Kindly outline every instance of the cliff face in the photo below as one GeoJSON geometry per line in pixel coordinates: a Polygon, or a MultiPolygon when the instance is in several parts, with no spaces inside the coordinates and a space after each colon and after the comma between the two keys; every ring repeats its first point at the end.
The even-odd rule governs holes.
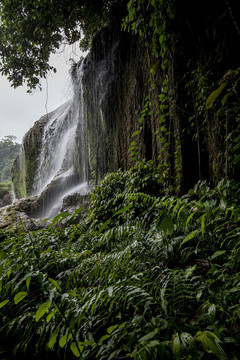
{"type": "Polygon", "coordinates": [[[146,56],[142,48],[137,45],[133,38],[126,33],[117,33],[113,26],[109,26],[102,31],[94,40],[92,51],[86,60],[83,82],[84,88],[85,115],[88,129],[89,163],[89,172],[95,178],[96,182],[107,172],[116,170],[121,167],[127,169],[131,164],[129,149],[133,140],[131,137],[133,133],[139,129],[139,121],[147,92],[147,81],[146,56]]]}
{"type": "MultiPolygon", "coordinates": [[[[214,8],[210,9],[208,17],[200,8],[197,12],[193,9],[182,17],[177,18],[172,29],[175,39],[168,53],[168,64],[164,67],[161,59],[154,58],[148,47],[142,45],[137,37],[121,30],[120,21],[116,18],[112,18],[104,29],[97,34],[93,41],[92,49],[86,58],[73,66],[72,73],[74,96],[72,100],[54,112],[41,118],[25,136],[22,148],[13,168],[13,181],[15,193],[17,198],[33,195],[41,196],[38,204],[41,211],[52,206],[67,194],[90,181],[96,183],[108,172],[115,171],[120,168],[127,169],[138,159],[152,160],[163,174],[163,181],[172,186],[177,192],[190,187],[199,179],[207,179],[214,183],[231,173],[228,164],[229,150],[226,140],[236,124],[234,118],[230,126],[224,112],[206,111],[206,98],[216,87],[217,82],[227,69],[236,67],[239,51],[232,39],[235,29],[230,25],[226,53],[222,51],[222,60],[216,61],[215,54],[219,44],[215,38],[222,25],[218,23],[218,15],[214,17],[214,8]]],[[[222,30],[227,34],[227,27],[222,30]]],[[[224,13],[224,8],[219,11],[224,13]]]]}
{"type": "MultiPolygon", "coordinates": [[[[129,168],[132,163],[129,151],[132,140],[132,134],[139,129],[139,120],[147,92],[147,67],[146,56],[143,50],[129,34],[120,31],[120,26],[111,23],[96,36],[90,54],[73,67],[72,76],[74,95],[67,108],[59,109],[40,119],[24,137],[22,148],[15,162],[13,169],[13,180],[15,195],[19,198],[35,195],[40,195],[42,208],[46,208],[55,201],[58,195],[78,185],[91,180],[96,183],[108,172],[117,170],[119,168],[129,168]],[[69,139],[69,128],[72,132],[69,139]],[[65,148],[60,150],[59,145],[65,148]],[[64,155],[60,155],[63,150],[64,155]],[[60,163],[56,167],[56,162],[60,163]]],[[[146,143],[140,143],[143,158],[151,158],[152,150],[145,145],[149,144],[154,147],[152,139],[154,128],[150,129],[150,125],[146,124],[149,129],[146,143]]]]}
{"type": "Polygon", "coordinates": [[[44,128],[46,124],[48,119],[47,115],[45,115],[37,122],[35,124],[32,129],[30,129],[24,137],[23,142],[18,155],[15,160],[13,165],[12,172],[12,178],[15,195],[18,199],[27,197],[32,193],[34,185],[34,180],[38,165],[38,162],[40,151],[42,144],[42,139],[44,128]]]}

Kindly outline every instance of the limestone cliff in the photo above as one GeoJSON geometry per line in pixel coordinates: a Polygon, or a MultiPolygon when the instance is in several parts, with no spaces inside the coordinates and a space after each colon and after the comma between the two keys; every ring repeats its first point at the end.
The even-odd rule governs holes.
{"type": "Polygon", "coordinates": [[[65,196],[83,184],[96,183],[108,172],[129,168],[136,159],[152,160],[163,174],[163,180],[177,192],[190,187],[199,179],[207,179],[214,183],[231,173],[228,164],[229,154],[225,139],[234,128],[235,120],[227,126],[223,113],[206,112],[206,98],[216,86],[220,74],[224,75],[225,70],[237,65],[229,61],[234,57],[239,59],[239,50],[232,42],[234,30],[229,28],[227,48],[231,57],[222,52],[222,58],[226,63],[215,62],[218,45],[214,37],[215,31],[222,31],[212,10],[207,17],[203,8],[198,11],[191,9],[192,18],[185,20],[185,15],[176,19],[172,31],[175,39],[168,51],[167,67],[158,59],[153,57],[149,48],[141,43],[137,36],[121,30],[121,22],[119,17],[112,17],[107,24],[93,39],[92,48],[88,56],[72,67],[72,76],[74,95],[72,100],[56,111],[41,118],[24,138],[22,148],[13,168],[13,180],[15,195],[19,198],[37,194],[41,197],[38,203],[41,211],[65,196]],[[205,42],[209,33],[211,33],[212,44],[205,42]],[[200,26],[203,21],[207,22],[204,28],[200,26]]]}

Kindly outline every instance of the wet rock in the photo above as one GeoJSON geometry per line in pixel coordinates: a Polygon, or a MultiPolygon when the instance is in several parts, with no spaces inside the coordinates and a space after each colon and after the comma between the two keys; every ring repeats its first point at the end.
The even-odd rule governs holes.
{"type": "Polygon", "coordinates": [[[31,215],[34,211],[34,210],[37,205],[37,197],[30,197],[32,198],[22,199],[17,201],[10,205],[5,206],[0,209],[0,229],[3,229],[17,231],[35,230],[43,228],[47,228],[48,224],[44,223],[39,219],[32,218],[31,215]]]}
{"type": "Polygon", "coordinates": [[[74,221],[74,223],[80,223],[82,219],[85,215],[87,212],[89,205],[89,200],[88,195],[83,195],[76,193],[77,194],[72,194],[67,196],[63,199],[63,203],[61,208],[61,212],[69,212],[69,214],[74,214],[75,211],[83,207],[83,210],[75,216],[74,221]]]}

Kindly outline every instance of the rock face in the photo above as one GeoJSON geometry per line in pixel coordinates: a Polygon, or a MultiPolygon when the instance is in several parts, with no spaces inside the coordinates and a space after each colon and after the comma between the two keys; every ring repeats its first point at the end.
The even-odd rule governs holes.
{"type": "MultiPolygon", "coordinates": [[[[73,99],[53,112],[41,118],[25,136],[21,150],[15,161],[13,169],[13,184],[16,198],[23,198],[34,195],[39,195],[39,208],[35,212],[37,216],[48,216],[51,209],[59,199],[71,194],[71,189],[76,191],[76,187],[84,188],[87,193],[89,183],[97,183],[107,172],[116,170],[121,167],[126,169],[132,164],[128,152],[132,140],[131,135],[139,128],[139,120],[146,93],[145,84],[147,80],[144,67],[145,57],[144,53],[129,34],[120,31],[120,26],[111,21],[96,37],[90,54],[73,67],[72,74],[74,93],[73,99]]],[[[142,157],[147,157],[147,153],[152,152],[143,144],[146,151],[142,150],[142,157]]]]}
{"type": "Polygon", "coordinates": [[[13,200],[13,196],[12,193],[8,193],[10,194],[6,194],[1,200],[0,198],[0,208],[11,204],[13,200]]]}
{"type": "Polygon", "coordinates": [[[33,185],[35,174],[37,169],[39,156],[42,143],[42,138],[45,126],[48,120],[49,116],[45,115],[38,121],[34,125],[26,134],[23,139],[23,143],[20,149],[20,151],[14,162],[12,170],[12,178],[15,195],[17,199],[24,198],[30,196],[33,190],[33,185]]]}
{"type": "MultiPolygon", "coordinates": [[[[129,149],[133,140],[131,135],[140,128],[139,121],[147,92],[147,63],[146,54],[136,41],[129,33],[121,32],[114,21],[105,28],[95,37],[92,50],[85,62],[83,81],[84,89],[85,113],[88,135],[89,161],[89,171],[96,183],[108,172],[115,171],[120,168],[128,169],[132,163],[129,153],[129,149]]],[[[148,157],[148,151],[151,152],[146,143],[140,145],[142,153],[142,158],[152,158],[152,154],[148,157]]],[[[149,135],[148,142],[151,142],[152,134],[155,128],[151,128],[149,135]]]]}
{"type": "MultiPolygon", "coordinates": [[[[183,17],[176,18],[172,31],[175,38],[168,55],[168,65],[164,66],[161,59],[153,58],[148,47],[142,47],[138,38],[129,33],[122,31],[119,16],[112,17],[106,27],[99,32],[93,40],[91,52],[87,56],[72,67],[72,79],[74,91],[74,98],[52,113],[42,117],[24,137],[22,148],[15,162],[13,170],[13,182],[16,199],[35,195],[39,197],[37,202],[38,206],[34,211],[37,216],[46,216],[51,212],[53,207],[60,211],[63,198],[70,196],[73,201],[73,194],[80,192],[84,196],[89,190],[89,184],[96,184],[108,172],[115,171],[120,168],[128,169],[136,159],[152,160],[163,173],[163,182],[167,178],[167,186],[171,186],[178,192],[191,186],[199,179],[209,179],[215,185],[224,175],[229,175],[227,168],[224,174],[224,160],[227,166],[228,154],[224,155],[226,129],[229,133],[234,127],[227,129],[221,115],[206,114],[205,103],[203,91],[213,91],[205,88],[210,80],[214,84],[214,78],[209,75],[211,71],[201,74],[199,68],[212,55],[208,52],[217,44],[204,44],[209,31],[215,32],[219,27],[216,17],[211,29],[212,20],[210,16],[206,17],[204,7],[201,12],[196,13],[196,18],[189,19],[193,33],[189,32],[188,24],[183,17]],[[192,54],[192,46],[198,55],[196,59],[192,54]],[[207,26],[199,27],[206,20],[207,26]],[[201,107],[197,104],[201,95],[201,107]]],[[[236,46],[231,55],[240,53],[236,46]]],[[[225,59],[224,67],[233,65],[225,59]]],[[[223,65],[218,65],[218,72],[223,71],[223,65]]],[[[233,48],[230,41],[228,48],[233,48]]],[[[212,33],[210,39],[215,39],[212,33]]],[[[67,207],[74,208],[68,203],[67,207]]]]}
{"type": "Polygon", "coordinates": [[[34,230],[39,229],[45,227],[41,222],[36,219],[32,219],[32,215],[34,211],[36,204],[37,197],[33,197],[26,199],[20,200],[10,205],[0,208],[0,229],[4,229],[14,231],[22,229],[23,230],[34,230]]]}

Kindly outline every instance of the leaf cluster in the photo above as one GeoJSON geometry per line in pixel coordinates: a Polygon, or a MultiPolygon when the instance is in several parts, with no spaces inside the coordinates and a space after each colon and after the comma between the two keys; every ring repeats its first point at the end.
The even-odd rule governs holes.
{"type": "Polygon", "coordinates": [[[0,72],[7,76],[13,87],[17,87],[26,82],[30,90],[36,88],[40,83],[40,78],[45,78],[48,71],[57,71],[54,67],[49,64],[49,58],[51,53],[56,53],[62,44],[72,44],[80,39],[82,32],[87,35],[84,41],[84,48],[88,47],[92,38],[98,30],[102,28],[115,0],[95,0],[90,2],[86,0],[50,0],[52,1],[44,0],[25,0],[21,1],[15,0],[5,0],[0,2],[0,72]]]}

